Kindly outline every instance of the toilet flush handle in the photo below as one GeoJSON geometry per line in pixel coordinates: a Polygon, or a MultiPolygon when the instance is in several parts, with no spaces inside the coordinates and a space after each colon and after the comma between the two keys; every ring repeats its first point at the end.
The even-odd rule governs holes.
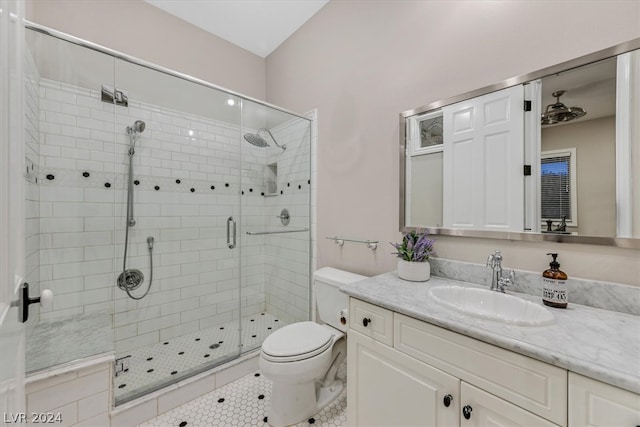
{"type": "Polygon", "coordinates": [[[367,327],[370,322],[371,324],[371,319],[369,318],[363,318],[362,322],[364,327],[367,327]]]}

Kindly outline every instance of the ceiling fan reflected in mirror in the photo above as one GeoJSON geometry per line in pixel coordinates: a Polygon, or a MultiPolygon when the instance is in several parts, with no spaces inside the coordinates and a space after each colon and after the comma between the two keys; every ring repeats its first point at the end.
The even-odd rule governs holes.
{"type": "Polygon", "coordinates": [[[556,98],[556,102],[547,106],[541,117],[541,125],[551,125],[570,121],[585,116],[587,111],[580,107],[568,107],[560,102],[560,97],[566,93],[565,89],[553,92],[552,96],[556,98]]]}

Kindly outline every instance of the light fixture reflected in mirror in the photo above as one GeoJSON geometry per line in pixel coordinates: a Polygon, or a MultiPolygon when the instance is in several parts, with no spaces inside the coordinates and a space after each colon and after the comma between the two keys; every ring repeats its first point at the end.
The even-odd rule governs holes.
{"type": "Polygon", "coordinates": [[[560,91],[553,92],[552,96],[556,98],[556,102],[547,106],[541,117],[541,125],[551,125],[559,123],[566,122],[585,116],[587,111],[580,107],[566,107],[564,104],[560,102],[560,97],[567,92],[563,90],[558,90],[560,91]]]}

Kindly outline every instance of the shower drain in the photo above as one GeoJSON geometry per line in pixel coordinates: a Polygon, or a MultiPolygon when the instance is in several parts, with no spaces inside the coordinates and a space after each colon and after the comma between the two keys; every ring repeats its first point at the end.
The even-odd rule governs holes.
{"type": "Polygon", "coordinates": [[[208,347],[211,349],[216,349],[220,347],[220,344],[216,343],[211,345],[208,347]]]}

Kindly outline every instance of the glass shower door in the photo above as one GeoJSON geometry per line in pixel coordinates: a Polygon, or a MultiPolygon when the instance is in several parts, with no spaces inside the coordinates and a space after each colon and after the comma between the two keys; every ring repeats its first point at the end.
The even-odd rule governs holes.
{"type": "Polygon", "coordinates": [[[236,96],[117,59],[115,69],[115,91],[123,105],[116,104],[116,168],[120,179],[116,199],[114,278],[130,270],[139,270],[145,279],[138,287],[136,277],[116,288],[114,321],[115,353],[123,373],[114,379],[116,405],[237,357],[240,351],[239,313],[240,309],[240,252],[238,236],[240,229],[240,100],[236,96]]]}
{"type": "Polygon", "coordinates": [[[26,280],[30,285],[32,295],[37,295],[44,289],[50,289],[54,295],[52,307],[32,305],[27,330],[26,372],[32,373],[77,360],[112,352],[113,277],[113,237],[116,178],[114,167],[116,118],[114,104],[101,102],[101,86],[113,86],[114,57],[35,31],[26,30],[24,73],[25,105],[24,112],[26,173],[25,178],[26,251],[25,256],[26,280]]]}
{"type": "Polygon", "coordinates": [[[310,120],[248,100],[243,100],[241,153],[242,159],[241,193],[242,213],[242,245],[243,249],[241,286],[242,322],[242,351],[247,352],[260,348],[264,339],[275,330],[287,324],[310,319],[310,264],[311,260],[310,243],[310,158],[311,124],[310,120]]]}

